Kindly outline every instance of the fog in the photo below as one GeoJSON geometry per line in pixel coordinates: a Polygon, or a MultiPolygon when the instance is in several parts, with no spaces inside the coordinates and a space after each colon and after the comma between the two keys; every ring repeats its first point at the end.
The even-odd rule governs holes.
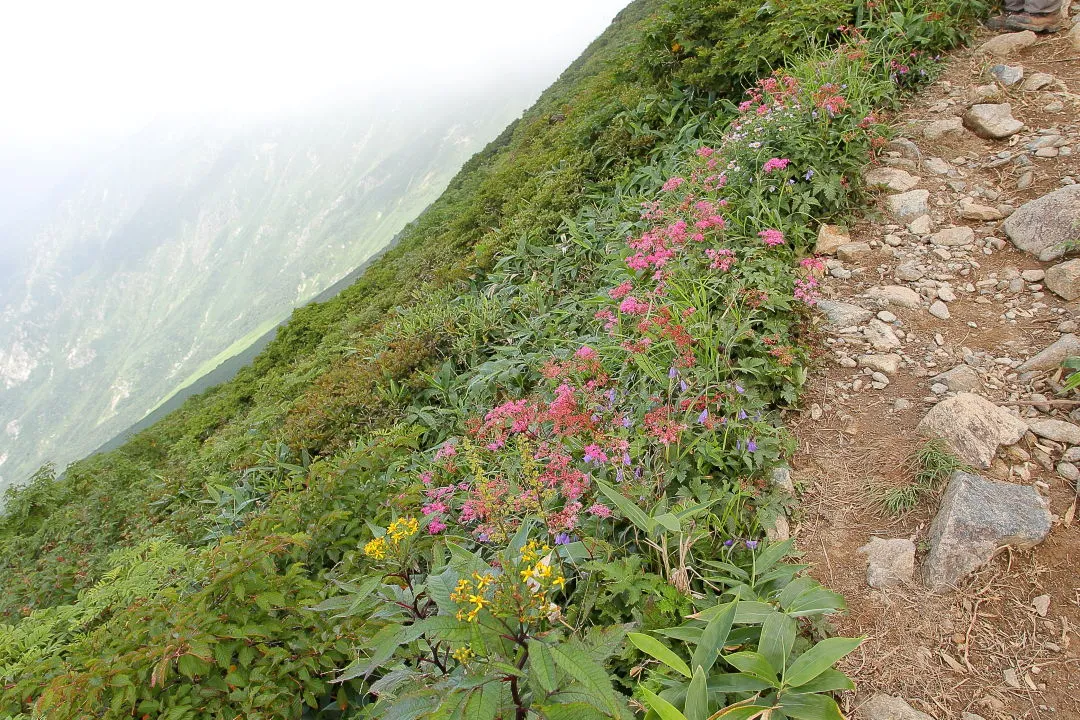
{"type": "Polygon", "coordinates": [[[456,92],[497,93],[506,82],[535,82],[537,94],[602,31],[627,0],[440,0],[270,2],[245,0],[195,0],[179,3],[106,0],[90,3],[45,1],[3,4],[0,13],[0,99],[0,247],[12,240],[11,222],[41,200],[66,173],[152,121],[167,117],[172,121],[244,124],[281,116],[396,98],[422,99],[425,94],[456,92]]]}

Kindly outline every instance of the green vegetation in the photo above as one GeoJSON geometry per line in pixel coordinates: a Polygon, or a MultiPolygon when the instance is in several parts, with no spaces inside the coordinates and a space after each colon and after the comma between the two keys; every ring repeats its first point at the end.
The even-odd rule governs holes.
{"type": "Polygon", "coordinates": [[[884,509],[891,514],[900,515],[914,508],[926,496],[937,492],[944,480],[957,470],[971,470],[962,461],[953,454],[947,443],[939,439],[930,439],[922,443],[912,454],[907,463],[913,479],[910,484],[885,490],[881,496],[881,502],[884,509]]]}
{"type": "Polygon", "coordinates": [[[963,14],[939,14],[951,4],[910,1],[874,14],[845,0],[772,2],[748,26],[742,2],[634,2],[518,123],[468,163],[442,196],[358,282],[332,301],[300,309],[253,365],[117,449],[75,464],[57,481],[49,468],[9,497],[0,528],[0,678],[0,711],[17,718],[622,718],[649,707],[648,717],[727,718],[840,718],[832,693],[850,684],[833,665],[860,641],[828,637],[823,618],[844,603],[789,562],[790,546],[759,539],[780,501],[762,478],[790,450],[779,412],[797,403],[808,365],[803,327],[822,266],[807,254],[818,221],[853,212],[860,197],[857,173],[883,139],[875,114],[934,70],[932,53],[952,40],[963,14]],[[724,65],[740,45],[750,43],[742,61],[724,65]]]}

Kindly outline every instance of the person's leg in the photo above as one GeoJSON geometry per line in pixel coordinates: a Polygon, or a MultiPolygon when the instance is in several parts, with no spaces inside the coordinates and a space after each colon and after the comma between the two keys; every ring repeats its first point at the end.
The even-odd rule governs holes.
{"type": "MultiPolygon", "coordinates": [[[[1023,5],[1023,11],[1035,15],[1057,15],[1061,10],[1062,0],[1024,0],[1023,5]]],[[[1015,3],[1015,0],[1010,0],[1010,4],[1015,3]]]]}
{"type": "Polygon", "coordinates": [[[1011,16],[1023,13],[1025,10],[1025,0],[1004,0],[1003,5],[1003,13],[992,17],[985,23],[989,29],[997,31],[1004,31],[1008,29],[1007,22],[1011,16]]]}
{"type": "Polygon", "coordinates": [[[1012,31],[1031,30],[1037,32],[1056,32],[1060,27],[1060,12],[1062,0],[1004,0],[1004,14],[993,17],[986,23],[990,29],[1012,31]]]}

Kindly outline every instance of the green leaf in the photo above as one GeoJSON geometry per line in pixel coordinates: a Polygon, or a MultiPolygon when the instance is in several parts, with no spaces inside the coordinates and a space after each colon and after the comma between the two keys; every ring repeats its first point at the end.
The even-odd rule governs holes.
{"type": "Polygon", "coordinates": [[[547,705],[533,706],[547,720],[598,720],[608,717],[589,704],[580,702],[572,702],[547,705]]]}
{"type": "Polygon", "coordinates": [[[820,586],[806,591],[795,598],[786,608],[786,612],[793,617],[799,617],[811,615],[832,613],[846,608],[846,603],[840,594],[820,586]]]}
{"type": "Polygon", "coordinates": [[[661,513],[652,518],[654,522],[659,524],[671,532],[678,533],[682,531],[681,523],[678,517],[670,513],[661,513]]]}
{"type": "Polygon", "coordinates": [[[777,687],[776,680],[777,672],[761,653],[750,651],[744,651],[725,656],[724,660],[742,672],[749,674],[769,682],[772,686],[777,687]]]}
{"type": "Polygon", "coordinates": [[[628,633],[628,639],[640,650],[688,678],[693,677],[690,668],[681,658],[660,641],[648,635],[637,633],[628,633]]]}
{"type": "Polygon", "coordinates": [[[569,675],[601,706],[609,709],[612,715],[619,715],[619,707],[609,676],[603,666],[590,658],[585,650],[571,642],[550,646],[551,653],[557,666],[569,675]]]}
{"type": "Polygon", "coordinates": [[[712,675],[708,683],[709,693],[722,693],[754,692],[772,687],[772,683],[752,675],[741,673],[723,673],[716,675],[712,675]]]}
{"type": "Polygon", "coordinates": [[[812,680],[798,687],[798,691],[803,693],[820,692],[832,692],[846,690],[854,690],[856,685],[842,672],[833,668],[829,668],[812,680]]]}
{"type": "Polygon", "coordinates": [[[763,624],[758,646],[758,650],[769,662],[775,668],[785,668],[793,646],[797,632],[797,623],[795,619],[782,613],[776,612],[769,616],[763,624]]]}
{"type": "Polygon", "coordinates": [[[702,632],[694,651],[691,662],[692,667],[700,667],[706,672],[711,670],[717,657],[722,650],[730,633],[737,609],[738,601],[736,600],[721,606],[721,610],[712,617],[702,632]]]}
{"type": "Polygon", "coordinates": [[[658,715],[661,720],[688,720],[688,718],[673,705],[671,703],[657,695],[644,686],[639,686],[639,690],[649,708],[658,715]]]}
{"type": "Polygon", "coordinates": [[[499,709],[499,702],[501,691],[499,682],[492,680],[472,690],[462,712],[462,720],[494,720],[499,709]]]}
{"type": "Polygon", "coordinates": [[[644,532],[651,533],[655,526],[655,522],[633,502],[619,493],[613,488],[601,480],[595,479],[594,481],[603,494],[620,510],[627,519],[644,532]]]}
{"type": "Polygon", "coordinates": [[[768,710],[768,707],[756,705],[740,705],[732,705],[724,709],[711,716],[709,720],[752,720],[760,716],[768,710]]]}
{"type": "Polygon", "coordinates": [[[706,676],[701,666],[695,668],[693,677],[688,687],[685,701],[684,712],[688,720],[706,720],[709,714],[708,709],[708,686],[706,676]]]}
{"type": "Polygon", "coordinates": [[[528,655],[528,666],[533,678],[539,687],[549,694],[557,689],[557,674],[554,660],[550,651],[546,644],[536,639],[531,639],[527,641],[528,655]]]}
{"type": "Polygon", "coordinates": [[[831,697],[813,693],[783,693],[779,699],[781,711],[795,720],[845,720],[837,704],[831,697]]]}
{"type": "Polygon", "coordinates": [[[863,638],[828,638],[820,642],[797,658],[787,669],[784,676],[784,687],[796,688],[812,680],[856,648],[863,642],[863,638]]]}
{"type": "MultiPolygon", "coordinates": [[[[775,608],[767,603],[756,601],[747,601],[739,600],[733,622],[737,624],[761,624],[770,615],[776,612],[775,608]]],[[[686,617],[707,622],[723,611],[726,605],[716,605],[686,617]]]]}

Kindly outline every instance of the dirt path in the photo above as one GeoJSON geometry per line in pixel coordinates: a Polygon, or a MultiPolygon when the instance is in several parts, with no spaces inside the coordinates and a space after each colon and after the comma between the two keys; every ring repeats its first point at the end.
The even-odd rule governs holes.
{"type": "MultiPolygon", "coordinates": [[[[907,171],[929,195],[930,232],[913,232],[886,213],[850,228],[851,243],[830,266],[825,296],[872,311],[899,336],[899,348],[875,351],[858,330],[829,327],[822,317],[819,367],[806,398],[806,412],[790,421],[800,446],[792,464],[802,510],[793,520],[793,532],[820,580],[847,596],[851,612],[835,622],[839,633],[869,637],[845,668],[859,685],[859,695],[846,698],[847,710],[856,710],[874,691],[898,695],[939,720],[947,718],[1080,718],[1080,519],[1074,519],[1076,488],[1053,466],[1067,447],[1028,436],[1013,448],[1002,448],[992,467],[981,475],[1034,487],[1048,500],[1053,524],[1049,537],[1032,551],[1001,550],[991,563],[960,583],[954,592],[932,595],[920,580],[938,494],[898,517],[882,510],[882,491],[912,482],[908,458],[923,440],[915,428],[931,407],[960,387],[935,386],[934,375],[965,364],[962,384],[1021,417],[1051,417],[1080,424],[1080,408],[1007,404],[1053,397],[1053,371],[1027,376],[1017,370],[1019,364],[1077,327],[1080,300],[1068,302],[1042,286],[1042,273],[1063,260],[1043,262],[1009,243],[1000,220],[971,220],[999,208],[1004,214],[1080,178],[1080,50],[1063,34],[1040,41],[1003,61],[971,51],[952,57],[942,78],[917,98],[897,121],[899,134],[913,140],[919,152],[900,142],[892,145],[881,166],[907,171]],[[883,590],[870,589],[866,581],[867,557],[857,551],[873,537],[913,539],[918,550],[914,580],[883,590]],[[962,116],[977,95],[986,103],[1006,103],[1026,127],[1007,139],[986,140],[954,127],[939,138],[927,124],[962,116]],[[987,68],[998,62],[1024,66],[1024,81],[1012,86],[975,88],[993,83],[987,68]],[[913,307],[865,296],[870,287],[896,285],[920,293],[913,307]],[[927,239],[930,234],[953,226],[973,230],[974,241],[955,245],[927,239]],[[866,355],[899,355],[898,369],[876,375],[858,359],[866,355]],[[1050,602],[1043,616],[1031,601],[1047,594],[1050,602]],[[1045,468],[1043,451],[1054,461],[1045,468]]],[[[905,185],[902,176],[883,199],[905,185]]]]}

